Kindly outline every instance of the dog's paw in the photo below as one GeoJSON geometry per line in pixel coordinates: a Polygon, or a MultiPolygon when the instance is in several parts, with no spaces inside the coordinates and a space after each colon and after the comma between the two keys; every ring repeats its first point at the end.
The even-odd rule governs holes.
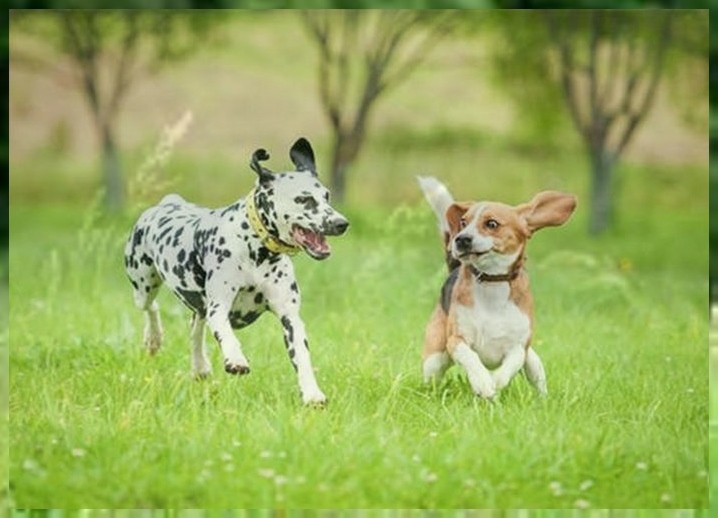
{"type": "Polygon", "coordinates": [[[227,373],[235,375],[245,375],[250,373],[250,369],[248,365],[241,363],[235,362],[225,359],[224,364],[224,368],[227,373]]]}
{"type": "Polygon", "coordinates": [[[144,334],[144,344],[146,349],[150,355],[155,355],[161,347],[163,339],[163,333],[160,331],[148,331],[146,330],[144,334]]]}
{"type": "Polygon", "coordinates": [[[502,372],[495,371],[491,374],[496,390],[500,390],[504,388],[508,385],[512,378],[508,376],[502,372]]]}
{"type": "Polygon", "coordinates": [[[208,379],[211,377],[211,370],[193,370],[192,374],[194,379],[198,381],[200,381],[208,379]]]}
{"type": "Polygon", "coordinates": [[[321,390],[317,389],[316,391],[308,392],[303,394],[302,398],[304,405],[312,407],[323,408],[327,405],[328,401],[326,397],[321,390]]]}
{"type": "Polygon", "coordinates": [[[476,395],[487,400],[493,400],[496,396],[497,392],[497,388],[496,384],[491,376],[483,376],[476,379],[472,379],[471,382],[472,387],[476,395]]]}

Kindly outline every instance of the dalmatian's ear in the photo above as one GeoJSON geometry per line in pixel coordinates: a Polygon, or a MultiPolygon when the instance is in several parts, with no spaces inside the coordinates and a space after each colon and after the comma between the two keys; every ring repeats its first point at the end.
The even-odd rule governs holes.
{"type": "Polygon", "coordinates": [[[290,150],[290,158],[296,167],[298,171],[308,171],[315,176],[317,175],[314,154],[311,145],[308,140],[302,137],[295,142],[290,150]]]}
{"type": "Polygon", "coordinates": [[[259,161],[265,161],[269,159],[269,155],[265,149],[260,148],[253,153],[250,166],[257,174],[261,184],[266,184],[270,182],[274,179],[274,173],[260,164],[259,161]]]}

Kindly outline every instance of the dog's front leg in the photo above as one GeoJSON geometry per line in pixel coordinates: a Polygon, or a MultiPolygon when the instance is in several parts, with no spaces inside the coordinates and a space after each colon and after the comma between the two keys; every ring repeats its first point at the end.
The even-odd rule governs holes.
{"type": "Polygon", "coordinates": [[[297,374],[302,399],[305,404],[326,404],[326,397],[319,387],[311,363],[305,327],[299,313],[300,305],[300,294],[292,272],[290,264],[284,272],[282,281],[272,284],[267,293],[269,306],[272,311],[279,319],[283,327],[285,345],[291,362],[297,374]]]}
{"type": "Polygon", "coordinates": [[[229,319],[229,313],[231,305],[231,301],[217,300],[208,300],[207,317],[207,323],[219,345],[223,355],[224,361],[224,368],[227,373],[243,375],[250,372],[248,362],[241,349],[241,345],[232,328],[229,319]]]}
{"type": "Polygon", "coordinates": [[[497,390],[500,390],[505,387],[518,372],[525,363],[526,355],[526,350],[523,344],[516,344],[505,356],[501,364],[492,374],[493,379],[496,385],[497,390]]]}
{"type": "Polygon", "coordinates": [[[317,384],[310,357],[304,324],[299,315],[297,306],[296,311],[291,311],[278,315],[283,326],[285,343],[289,357],[297,373],[299,386],[304,404],[326,404],[326,397],[317,384]]]}
{"type": "Polygon", "coordinates": [[[453,360],[460,365],[466,370],[471,387],[476,394],[487,399],[493,399],[496,394],[496,384],[489,371],[483,364],[477,353],[471,349],[461,337],[457,336],[450,336],[447,342],[447,349],[453,360]]]}

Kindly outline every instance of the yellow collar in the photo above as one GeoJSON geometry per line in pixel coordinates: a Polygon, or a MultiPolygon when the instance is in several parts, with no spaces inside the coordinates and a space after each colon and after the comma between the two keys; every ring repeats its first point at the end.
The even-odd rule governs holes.
{"type": "Polygon", "coordinates": [[[264,246],[272,252],[277,253],[294,254],[301,250],[299,247],[288,245],[271,234],[262,222],[256,208],[254,197],[256,189],[252,189],[246,198],[246,212],[250,223],[253,229],[257,234],[264,246]]]}

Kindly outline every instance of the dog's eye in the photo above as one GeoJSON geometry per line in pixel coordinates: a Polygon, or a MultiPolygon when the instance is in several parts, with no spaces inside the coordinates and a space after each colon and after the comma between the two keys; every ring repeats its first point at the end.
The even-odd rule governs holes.
{"type": "Polygon", "coordinates": [[[459,221],[459,228],[461,228],[461,229],[465,228],[467,223],[465,219],[461,218],[459,221]]]}
{"type": "Polygon", "coordinates": [[[494,219],[490,219],[485,222],[485,227],[489,229],[493,230],[499,227],[499,222],[494,219]]]}

